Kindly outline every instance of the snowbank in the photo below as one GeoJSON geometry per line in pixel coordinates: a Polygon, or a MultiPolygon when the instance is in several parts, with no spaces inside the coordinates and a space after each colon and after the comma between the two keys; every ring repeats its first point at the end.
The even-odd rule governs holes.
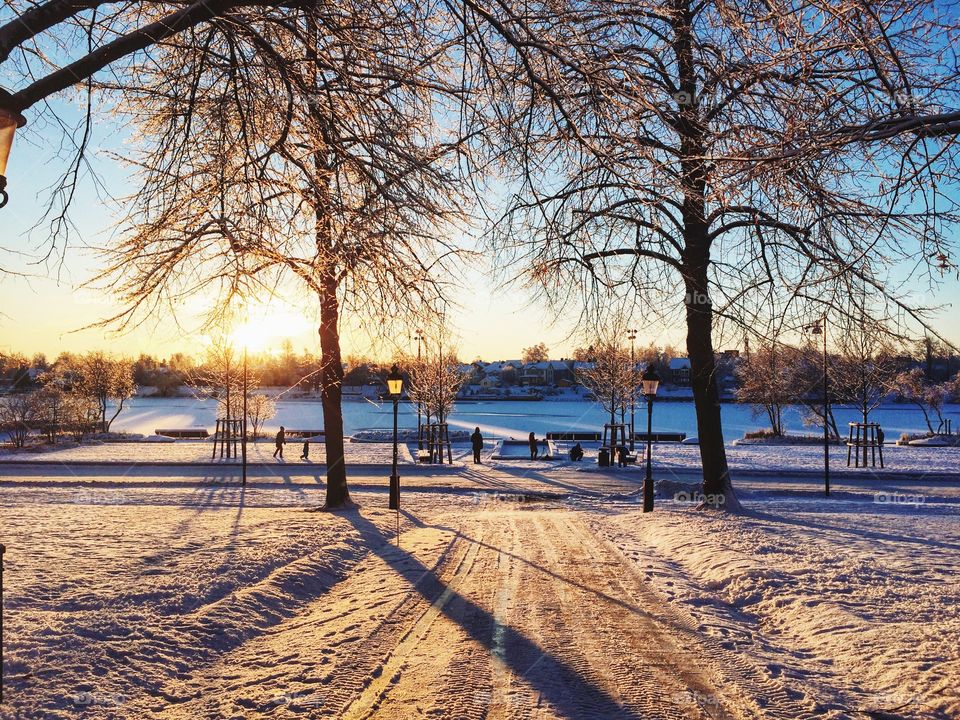
{"type": "Polygon", "coordinates": [[[861,712],[900,709],[895,717],[960,717],[960,666],[955,642],[960,635],[960,576],[960,504],[807,501],[802,503],[768,501],[754,506],[755,512],[738,518],[693,510],[693,502],[659,503],[655,513],[641,516],[635,508],[609,516],[594,526],[636,562],[663,595],[692,616],[701,632],[768,669],[769,682],[796,696],[806,696],[819,717],[849,717],[841,707],[861,712]]]}

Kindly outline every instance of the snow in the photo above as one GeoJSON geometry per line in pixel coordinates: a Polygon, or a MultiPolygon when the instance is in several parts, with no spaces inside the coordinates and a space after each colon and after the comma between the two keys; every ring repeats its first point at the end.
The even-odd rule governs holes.
{"type": "MultiPolygon", "coordinates": [[[[766,717],[852,718],[855,710],[896,709],[902,717],[960,717],[960,617],[960,481],[843,472],[829,501],[819,497],[817,477],[751,477],[737,484],[744,515],[696,510],[696,488],[658,467],[658,500],[653,514],[640,513],[638,470],[584,472],[567,462],[536,461],[404,468],[401,514],[386,511],[387,466],[350,474],[358,508],[336,513],[310,513],[323,499],[323,478],[303,463],[272,464],[272,444],[258,443],[259,464],[248,487],[238,485],[235,469],[147,466],[119,467],[0,465],[0,515],[5,545],[5,707],[15,717],[72,718],[411,717],[766,717]]],[[[168,445],[102,444],[91,448],[151,452],[212,449],[211,443],[179,441],[168,445]]],[[[952,449],[890,448],[929,458],[952,449]]],[[[347,449],[381,454],[387,444],[356,444],[347,449]]]]}
{"type": "Polygon", "coordinates": [[[752,511],[739,518],[694,510],[691,504],[666,502],[638,523],[635,510],[611,512],[593,526],[636,562],[663,596],[693,617],[700,633],[767,668],[770,681],[815,706],[819,717],[848,717],[840,708],[862,711],[902,709],[897,717],[960,717],[960,660],[957,655],[960,620],[955,610],[960,601],[960,504],[940,502],[884,502],[882,494],[858,501],[786,500],[768,497],[748,503],[752,511]]]}
{"type": "MultiPolygon", "coordinates": [[[[237,457],[220,457],[220,447],[213,456],[214,442],[210,439],[201,441],[185,440],[132,443],[126,442],[67,444],[44,452],[27,454],[0,452],[0,464],[5,462],[82,463],[153,464],[223,464],[232,465],[240,463],[240,442],[236,447],[237,457]]],[[[386,464],[392,461],[392,444],[378,443],[360,443],[354,444],[347,442],[344,451],[346,461],[351,464],[386,464]]],[[[310,442],[309,461],[298,460],[302,452],[303,440],[288,440],[284,447],[285,463],[325,463],[324,446],[322,442],[310,442]]],[[[275,447],[273,442],[250,442],[248,446],[248,463],[278,464],[278,460],[272,457],[275,447]]],[[[398,462],[408,464],[414,461],[406,445],[398,446],[398,462]]]]}
{"type": "MultiPolygon", "coordinates": [[[[885,475],[960,475],[960,447],[923,447],[890,445],[884,446],[884,467],[866,468],[847,467],[847,450],[845,446],[834,445],[829,449],[832,472],[864,474],[881,473],[885,475]]],[[[732,472],[775,474],[808,473],[823,473],[823,447],[815,444],[802,445],[739,444],[726,447],[726,456],[732,472]]],[[[672,472],[687,474],[701,470],[700,448],[694,444],[653,442],[653,466],[659,473],[672,472]]],[[[585,471],[592,472],[596,466],[598,443],[581,443],[585,453],[584,462],[574,464],[585,471]]],[[[645,444],[637,443],[638,465],[627,467],[628,471],[645,471],[645,444]]],[[[571,443],[557,443],[560,458],[566,458],[571,443]]]]}

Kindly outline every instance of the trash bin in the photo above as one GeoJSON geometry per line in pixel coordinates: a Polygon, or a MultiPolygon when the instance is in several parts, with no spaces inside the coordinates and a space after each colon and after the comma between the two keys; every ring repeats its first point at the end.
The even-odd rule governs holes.
{"type": "Polygon", "coordinates": [[[602,467],[608,467],[610,464],[610,452],[608,448],[602,447],[598,453],[598,465],[602,467]]]}

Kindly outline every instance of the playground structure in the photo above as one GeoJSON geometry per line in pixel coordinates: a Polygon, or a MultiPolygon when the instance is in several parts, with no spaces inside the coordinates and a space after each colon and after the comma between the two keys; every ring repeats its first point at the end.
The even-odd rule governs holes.
{"type": "Polygon", "coordinates": [[[851,455],[853,458],[855,467],[876,467],[876,462],[879,454],[880,468],[884,468],[883,451],[883,433],[878,423],[869,423],[849,422],[849,435],[847,443],[848,450],[847,467],[851,465],[851,455]]]}

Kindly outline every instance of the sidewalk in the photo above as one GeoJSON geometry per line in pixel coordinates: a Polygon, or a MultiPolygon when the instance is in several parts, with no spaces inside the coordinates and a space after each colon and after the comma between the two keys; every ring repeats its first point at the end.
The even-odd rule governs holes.
{"type": "MultiPolygon", "coordinates": [[[[188,465],[240,465],[240,457],[221,458],[219,449],[213,458],[213,441],[180,440],[168,443],[118,442],[94,442],[62,447],[51,451],[36,453],[7,453],[0,455],[0,464],[59,464],[188,465]]],[[[345,442],[345,459],[348,464],[392,464],[392,443],[355,443],[345,442]]],[[[309,461],[300,460],[303,442],[290,441],[284,447],[284,464],[289,465],[324,465],[325,453],[323,443],[310,443],[309,461]]],[[[247,463],[278,465],[278,460],[272,457],[275,447],[273,443],[258,442],[247,444],[247,463]]],[[[402,444],[398,446],[398,463],[411,465],[414,461],[406,445],[402,444]]],[[[238,456],[241,451],[239,442],[236,449],[238,456]]]]}

